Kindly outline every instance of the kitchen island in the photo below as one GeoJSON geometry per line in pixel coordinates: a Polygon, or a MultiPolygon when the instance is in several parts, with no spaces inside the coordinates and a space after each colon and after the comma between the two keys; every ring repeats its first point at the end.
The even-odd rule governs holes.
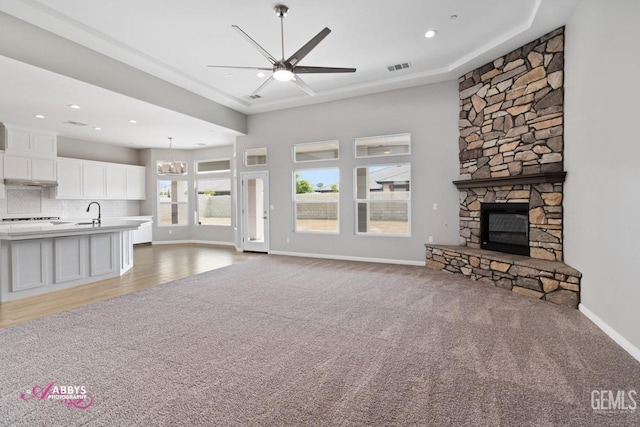
{"type": "Polygon", "coordinates": [[[59,221],[34,224],[0,225],[0,302],[13,300],[89,283],[122,275],[133,266],[133,251],[131,231],[137,229],[143,221],[127,220],[112,220],[106,219],[99,225],[90,221],[80,222],[71,222],[59,221]]]}

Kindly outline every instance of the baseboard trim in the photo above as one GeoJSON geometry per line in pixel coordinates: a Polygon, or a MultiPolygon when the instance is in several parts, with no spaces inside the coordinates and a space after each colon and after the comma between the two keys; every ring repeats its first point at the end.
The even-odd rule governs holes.
{"type": "Polygon", "coordinates": [[[426,261],[416,261],[406,260],[390,259],[376,258],[333,255],[309,253],[294,252],[280,251],[270,251],[269,254],[274,255],[291,256],[313,258],[329,259],[353,261],[392,264],[422,266],[426,265],[426,261]]]}
{"type": "Polygon", "coordinates": [[[234,243],[230,242],[215,241],[195,240],[174,240],[170,241],[156,241],[150,242],[154,245],[180,244],[200,244],[220,246],[229,246],[233,247],[237,249],[234,243]]]}
{"type": "Polygon", "coordinates": [[[630,342],[589,309],[583,304],[579,304],[579,311],[581,312],[590,320],[619,345],[640,363],[640,349],[630,342]]]}

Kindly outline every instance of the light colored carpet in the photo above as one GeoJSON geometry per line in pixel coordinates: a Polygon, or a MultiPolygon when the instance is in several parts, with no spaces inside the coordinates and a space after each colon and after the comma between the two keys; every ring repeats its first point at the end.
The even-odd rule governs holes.
{"type": "Polygon", "coordinates": [[[621,411],[593,411],[591,404],[592,390],[640,390],[640,365],[577,311],[522,297],[507,291],[426,268],[261,255],[246,262],[132,294],[0,330],[0,424],[26,426],[139,426],[156,425],[293,426],[316,425],[539,426],[640,425],[640,409],[621,411]],[[90,408],[81,410],[48,400],[20,400],[20,393],[56,381],[58,385],[84,385],[95,400],[90,408]]]}

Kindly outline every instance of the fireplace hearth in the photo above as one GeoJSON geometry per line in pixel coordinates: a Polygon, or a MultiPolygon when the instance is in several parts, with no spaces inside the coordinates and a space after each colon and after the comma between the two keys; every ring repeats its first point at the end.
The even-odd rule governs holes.
{"type": "Polygon", "coordinates": [[[529,245],[529,207],[528,203],[481,203],[481,248],[484,249],[520,255],[530,256],[529,245]]]}

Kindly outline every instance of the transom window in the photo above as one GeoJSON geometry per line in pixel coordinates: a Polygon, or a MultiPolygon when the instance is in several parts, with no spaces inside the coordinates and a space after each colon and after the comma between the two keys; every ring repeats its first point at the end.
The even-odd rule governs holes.
{"type": "Polygon", "coordinates": [[[293,154],[294,162],[303,162],[327,160],[335,160],[339,158],[339,141],[325,141],[323,142],[318,142],[297,144],[293,146],[293,154]]]}
{"type": "Polygon", "coordinates": [[[355,155],[357,158],[402,155],[410,154],[411,134],[407,133],[402,134],[359,138],[355,139],[355,155]]]}

